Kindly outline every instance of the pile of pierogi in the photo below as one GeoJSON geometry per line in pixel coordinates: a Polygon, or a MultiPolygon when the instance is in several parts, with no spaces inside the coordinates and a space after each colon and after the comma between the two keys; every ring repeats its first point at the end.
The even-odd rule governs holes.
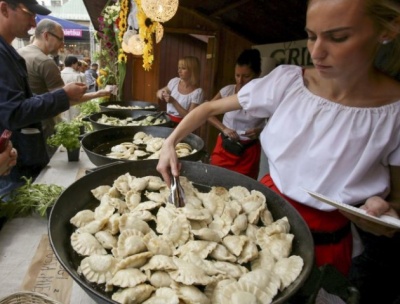
{"type": "Polygon", "coordinates": [[[168,202],[170,190],[159,176],[136,177],[127,173],[116,178],[112,185],[101,185],[91,191],[99,202],[96,208],[79,211],[70,221],[76,228],[71,237],[71,246],[82,258],[78,271],[89,282],[100,285],[117,303],[163,303],[168,304],[191,303],[230,303],[234,304],[251,303],[271,303],[276,295],[292,283],[302,271],[303,261],[301,257],[291,254],[294,235],[290,233],[290,225],[286,217],[274,220],[267,206],[266,198],[261,192],[254,190],[250,191],[242,186],[235,186],[229,189],[217,186],[211,187],[210,192],[201,192],[185,177],[181,176],[180,181],[185,193],[186,207],[178,208],[168,202]]]}

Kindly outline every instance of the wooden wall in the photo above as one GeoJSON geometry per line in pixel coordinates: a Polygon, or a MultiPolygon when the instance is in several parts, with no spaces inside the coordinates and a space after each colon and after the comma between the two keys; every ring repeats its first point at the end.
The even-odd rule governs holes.
{"type": "MultiPolygon", "coordinates": [[[[154,44],[154,62],[151,71],[143,71],[141,57],[129,55],[128,60],[127,73],[124,86],[124,100],[139,100],[157,102],[156,91],[167,84],[168,80],[177,75],[177,64],[180,57],[187,55],[194,55],[200,59],[202,66],[202,76],[201,85],[205,92],[206,101],[212,98],[224,85],[235,83],[234,74],[234,66],[237,56],[246,48],[251,48],[252,43],[245,38],[237,35],[217,22],[210,21],[207,17],[198,14],[190,10],[180,7],[176,15],[169,21],[164,24],[164,36],[160,44],[154,44]]],[[[198,133],[205,142],[207,151],[212,152],[218,132],[214,127],[205,124],[198,133]]]]}

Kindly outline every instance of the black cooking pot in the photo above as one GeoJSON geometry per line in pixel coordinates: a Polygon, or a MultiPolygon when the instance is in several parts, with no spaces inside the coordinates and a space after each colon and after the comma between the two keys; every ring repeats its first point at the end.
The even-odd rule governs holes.
{"type": "Polygon", "coordinates": [[[99,103],[101,111],[107,111],[122,110],[125,108],[129,109],[129,108],[133,107],[135,108],[131,110],[141,110],[152,111],[156,111],[159,109],[159,105],[156,103],[144,101],[111,101],[107,102],[99,103]],[[115,108],[112,106],[118,106],[122,108],[115,108]]]}
{"type": "Polygon", "coordinates": [[[171,126],[171,121],[169,117],[166,113],[161,113],[153,111],[135,110],[115,110],[111,111],[103,111],[92,114],[86,117],[85,120],[91,122],[94,130],[98,130],[113,127],[118,127],[112,125],[104,124],[97,121],[102,117],[103,114],[109,117],[114,117],[123,120],[129,118],[138,118],[139,116],[150,115],[155,115],[160,114],[160,118],[164,119],[166,122],[161,124],[157,124],[157,126],[164,126],[166,127],[171,126]]]}
{"type": "MultiPolygon", "coordinates": [[[[173,128],[154,126],[135,126],[129,127],[116,127],[94,131],[85,135],[82,139],[81,145],[92,163],[99,166],[119,161],[130,162],[145,162],[150,161],[145,159],[141,160],[120,160],[106,156],[106,154],[110,153],[112,147],[123,142],[132,142],[134,135],[139,132],[143,132],[152,136],[155,137],[167,138],[172,132],[173,128]]],[[[195,134],[190,134],[180,142],[188,143],[192,148],[198,150],[192,154],[181,158],[183,160],[199,161],[206,153],[204,150],[204,140],[195,134]]]]}
{"type": "MultiPolygon", "coordinates": [[[[48,226],[48,231],[50,243],[57,258],[64,268],[71,276],[85,291],[92,298],[98,303],[117,303],[111,300],[111,294],[104,291],[95,284],[90,283],[76,272],[82,258],[76,254],[72,248],[70,238],[74,228],[69,220],[79,211],[96,207],[98,203],[91,193],[91,190],[101,185],[112,185],[116,178],[128,172],[133,176],[142,177],[150,175],[159,175],[156,169],[157,160],[138,164],[134,162],[111,165],[92,172],[81,178],[68,187],[59,197],[51,211],[48,226]]],[[[241,174],[219,167],[205,164],[200,162],[182,161],[181,175],[186,177],[202,190],[209,191],[211,186],[221,186],[229,188],[237,185],[260,191],[266,196],[268,207],[275,220],[287,216],[291,227],[291,231],[294,235],[292,254],[301,256],[305,262],[301,273],[295,281],[282,292],[278,293],[272,303],[284,303],[301,287],[311,272],[314,257],[313,243],[310,231],[302,218],[288,202],[271,190],[255,180],[241,174]]]]}

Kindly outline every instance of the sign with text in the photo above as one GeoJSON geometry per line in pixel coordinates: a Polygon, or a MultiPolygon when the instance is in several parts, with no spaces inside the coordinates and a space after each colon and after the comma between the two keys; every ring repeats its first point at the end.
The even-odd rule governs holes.
{"type": "Polygon", "coordinates": [[[64,32],[64,36],[73,37],[82,37],[82,30],[78,29],[64,29],[63,32],[64,32]]]}
{"type": "Polygon", "coordinates": [[[263,58],[268,58],[268,60],[273,62],[275,66],[282,64],[290,64],[302,66],[311,66],[312,62],[307,47],[307,40],[299,40],[295,41],[281,43],[258,45],[253,47],[259,50],[263,58]]]}
{"type": "Polygon", "coordinates": [[[58,261],[50,245],[49,240],[47,235],[43,235],[34,257],[25,276],[24,280],[21,286],[23,290],[34,291],[45,295],[62,303],[70,303],[71,292],[73,280],[58,261]]]}

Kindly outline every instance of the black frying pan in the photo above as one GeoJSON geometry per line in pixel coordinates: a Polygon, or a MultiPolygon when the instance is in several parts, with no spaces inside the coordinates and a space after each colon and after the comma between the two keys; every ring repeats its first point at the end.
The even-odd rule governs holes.
{"type": "Polygon", "coordinates": [[[104,102],[100,104],[99,103],[101,111],[106,111],[123,110],[121,109],[113,108],[112,106],[116,105],[122,107],[136,107],[133,110],[157,111],[159,109],[159,105],[156,103],[144,101],[107,101],[109,102],[104,102]]]}
{"type": "MultiPolygon", "coordinates": [[[[138,132],[144,132],[155,137],[167,138],[172,132],[173,128],[154,126],[134,126],[132,127],[116,127],[94,131],[85,135],[82,140],[81,144],[88,157],[93,164],[99,166],[115,162],[119,160],[111,158],[105,155],[111,152],[111,147],[124,142],[132,142],[134,135],[138,132]]],[[[197,150],[196,152],[187,156],[180,158],[184,160],[198,161],[205,155],[204,146],[204,141],[198,136],[194,134],[190,134],[181,141],[187,143],[193,148],[197,150]]],[[[143,160],[121,160],[125,162],[145,162],[149,161],[145,159],[143,160]]]]}
{"type": "MultiPolygon", "coordinates": [[[[51,211],[48,226],[48,231],[50,243],[57,258],[62,265],[71,276],[85,291],[92,298],[98,303],[117,303],[111,300],[111,294],[105,292],[97,286],[87,281],[76,272],[82,258],[77,255],[73,250],[70,243],[70,237],[74,229],[69,221],[78,211],[96,207],[98,203],[91,194],[91,190],[101,185],[111,185],[116,178],[128,172],[132,175],[140,177],[151,175],[159,175],[156,169],[157,160],[140,163],[134,162],[111,165],[93,172],[81,178],[68,187],[59,197],[51,211]]],[[[202,189],[217,186],[230,187],[239,185],[260,191],[266,196],[268,207],[275,220],[287,215],[291,228],[291,232],[295,235],[292,254],[300,255],[304,261],[304,267],[298,278],[288,287],[277,295],[272,303],[276,304],[286,302],[303,284],[311,272],[314,256],[313,243],[310,231],[304,221],[298,213],[288,202],[271,190],[255,180],[243,175],[223,168],[205,164],[198,162],[182,161],[181,175],[185,176],[197,186],[202,189]]]]}
{"type": "MultiPolygon", "coordinates": [[[[154,111],[134,110],[115,110],[111,111],[103,111],[95,113],[90,115],[84,118],[92,124],[94,130],[107,129],[105,128],[117,127],[110,125],[98,122],[98,121],[102,116],[103,114],[110,117],[114,117],[119,119],[134,118],[138,118],[139,116],[150,115],[156,115],[159,113],[154,111]]],[[[165,119],[166,123],[158,124],[155,126],[164,126],[166,127],[171,125],[171,121],[168,115],[163,112],[159,118],[165,119]]]]}

